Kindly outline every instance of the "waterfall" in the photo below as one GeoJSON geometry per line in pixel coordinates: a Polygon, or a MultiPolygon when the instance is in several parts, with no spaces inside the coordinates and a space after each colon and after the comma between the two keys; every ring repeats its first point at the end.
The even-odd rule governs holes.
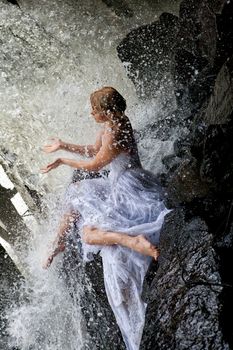
{"type": "MultiPolygon", "coordinates": [[[[156,172],[162,169],[161,157],[173,153],[173,143],[179,130],[175,130],[173,136],[162,141],[146,129],[156,121],[169,116],[176,107],[172,89],[166,96],[162,88],[151,101],[138,100],[133,83],[127,78],[126,71],[128,62],[122,63],[117,56],[116,47],[120,41],[132,28],[154,21],[163,10],[163,6],[155,8],[147,2],[142,6],[136,1],[128,1],[135,14],[131,17],[118,16],[116,12],[101,1],[63,1],[40,1],[39,5],[35,2],[22,0],[19,7],[6,3],[1,3],[1,19],[4,30],[3,35],[5,42],[3,49],[7,59],[1,76],[1,88],[2,105],[0,113],[1,123],[0,135],[1,139],[1,159],[7,163],[23,194],[25,185],[43,195],[43,204],[47,209],[47,219],[38,220],[37,227],[33,229],[27,251],[22,253],[30,278],[22,281],[18,292],[20,296],[19,301],[15,302],[6,310],[7,330],[9,334],[9,346],[22,350],[78,350],[86,346],[88,337],[81,311],[79,287],[74,290],[68,289],[59,273],[60,256],[48,271],[42,270],[42,264],[47,255],[48,247],[55,234],[59,218],[57,207],[65,188],[69,184],[72,173],[70,169],[63,167],[47,175],[41,175],[39,168],[56,158],[56,154],[44,155],[41,151],[41,147],[50,137],[57,136],[71,143],[89,144],[94,141],[97,128],[90,116],[89,94],[103,85],[115,86],[126,99],[128,107],[127,112],[134,128],[138,131],[139,150],[144,166],[156,172]]],[[[22,232],[20,237],[23,247],[25,239],[22,232]]],[[[65,155],[60,151],[59,156],[65,155]]],[[[174,12],[178,8],[174,5],[174,12]]]]}

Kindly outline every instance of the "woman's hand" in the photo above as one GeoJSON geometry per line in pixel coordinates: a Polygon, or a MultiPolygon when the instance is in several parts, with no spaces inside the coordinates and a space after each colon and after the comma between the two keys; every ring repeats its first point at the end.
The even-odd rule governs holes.
{"type": "Polygon", "coordinates": [[[62,145],[63,145],[63,141],[61,139],[57,138],[52,138],[50,139],[54,141],[53,143],[49,145],[45,145],[42,149],[45,153],[51,153],[56,151],[60,149],[61,149],[62,145]]]}
{"type": "Polygon", "coordinates": [[[54,169],[63,164],[62,160],[63,159],[59,158],[57,159],[53,162],[47,165],[46,167],[42,168],[41,167],[41,172],[44,173],[46,173],[54,169]]]}

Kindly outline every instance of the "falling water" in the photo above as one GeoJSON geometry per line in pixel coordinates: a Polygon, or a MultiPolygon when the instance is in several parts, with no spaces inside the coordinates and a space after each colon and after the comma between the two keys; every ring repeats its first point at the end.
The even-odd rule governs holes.
{"type": "MultiPolygon", "coordinates": [[[[55,158],[57,154],[43,155],[40,148],[50,137],[57,136],[69,142],[84,144],[93,143],[97,128],[90,116],[89,96],[92,91],[104,85],[111,85],[118,89],[127,100],[127,111],[134,128],[138,130],[139,150],[145,167],[156,172],[162,168],[161,157],[172,152],[175,133],[169,140],[161,141],[151,134],[141,136],[149,125],[159,119],[168,117],[176,107],[172,90],[165,97],[163,89],[158,92],[153,101],[143,102],[138,100],[132,82],[127,78],[124,66],[117,57],[116,47],[120,40],[134,27],[154,21],[164,8],[156,9],[156,16],[146,2],[142,7],[139,2],[129,2],[137,13],[131,18],[119,17],[101,1],[83,1],[77,6],[71,1],[43,1],[39,5],[32,1],[22,1],[22,9],[3,4],[1,18],[3,24],[6,28],[11,27],[15,35],[12,50],[12,65],[7,64],[1,78],[2,85],[1,131],[2,148],[8,152],[6,158],[13,154],[15,158],[12,171],[21,182],[30,186],[43,194],[45,203],[48,209],[46,221],[38,222],[37,228],[32,234],[25,262],[30,277],[22,282],[19,293],[20,301],[12,304],[6,313],[9,336],[9,346],[22,350],[77,350],[82,348],[87,336],[84,323],[81,317],[78,290],[68,290],[58,271],[61,259],[57,258],[53,266],[47,272],[41,267],[48,253],[48,247],[54,236],[59,219],[57,204],[70,180],[72,171],[64,167],[46,175],[40,174],[39,168],[55,158]],[[28,54],[23,51],[25,62],[17,60],[17,49],[22,43],[16,36],[25,35],[31,46],[28,54]],[[46,60],[39,65],[34,62],[39,59],[46,60]],[[32,45],[36,47],[35,53],[32,45]]],[[[11,44],[7,42],[5,46],[7,51],[11,44]]],[[[58,156],[64,155],[61,151],[58,156]]]]}

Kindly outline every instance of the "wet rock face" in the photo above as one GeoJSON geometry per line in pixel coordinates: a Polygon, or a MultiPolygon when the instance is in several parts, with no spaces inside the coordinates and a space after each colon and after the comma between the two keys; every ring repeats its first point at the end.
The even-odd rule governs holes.
{"type": "Polygon", "coordinates": [[[153,24],[140,27],[130,32],[120,44],[117,49],[119,57],[126,64],[128,76],[134,81],[138,94],[142,97],[153,97],[155,92],[164,82],[164,77],[170,78],[171,62],[171,58],[175,44],[174,38],[177,34],[179,30],[179,22],[177,17],[168,13],[163,13],[160,17],[159,21],[154,22],[153,24]],[[163,82],[159,81],[163,77],[163,82]]]}
{"type": "Polygon", "coordinates": [[[220,68],[226,59],[232,52],[232,46],[230,38],[232,29],[227,29],[225,23],[232,25],[232,18],[230,14],[232,10],[232,6],[231,2],[225,3],[224,0],[215,1],[207,0],[183,0],[180,5],[180,10],[179,17],[166,13],[161,15],[159,21],[153,23],[149,25],[135,29],[122,41],[118,47],[118,54],[121,60],[126,63],[128,75],[135,84],[138,92],[142,97],[150,98],[154,96],[159,86],[163,86],[165,81],[170,78],[173,82],[178,104],[186,103],[188,101],[182,97],[188,95],[189,99],[193,104],[198,105],[203,102],[210,92],[217,72],[220,68]],[[229,46],[226,44],[229,40],[229,46]]]}
{"type": "MultiPolygon", "coordinates": [[[[46,32],[45,28],[41,26],[33,19],[28,15],[21,11],[19,6],[13,6],[12,2],[2,1],[0,2],[1,10],[1,25],[2,25],[0,38],[2,44],[1,48],[2,52],[2,56],[1,61],[3,68],[2,82],[3,86],[11,86],[12,81],[18,86],[24,91],[32,82],[43,83],[46,79],[46,72],[50,67],[54,66],[56,73],[54,74],[59,74],[55,67],[62,56],[69,61],[69,55],[72,56],[71,50],[46,32]]],[[[69,62],[75,67],[75,63],[78,64],[77,60],[73,55],[74,63],[69,62]]],[[[13,4],[17,4],[15,0],[13,4]]]]}
{"type": "Polygon", "coordinates": [[[232,321],[233,308],[232,297],[233,280],[231,271],[233,251],[233,239],[232,234],[233,212],[232,208],[233,200],[233,166],[232,143],[233,134],[232,83],[232,44],[225,50],[231,29],[223,25],[223,17],[227,23],[232,23],[232,1],[226,3],[205,1],[183,1],[181,5],[180,21],[184,21],[178,34],[185,38],[183,47],[177,45],[178,51],[174,47],[175,53],[174,79],[176,88],[183,88],[188,100],[192,102],[192,115],[186,115],[186,125],[189,130],[185,137],[178,139],[174,146],[175,155],[163,160],[167,171],[160,177],[167,191],[166,204],[175,209],[166,217],[161,234],[161,256],[157,270],[152,266],[149,273],[151,283],[145,281],[144,296],[148,303],[146,322],[141,349],[230,349],[233,345],[233,337],[229,325],[232,321]],[[197,69],[198,74],[189,73],[188,66],[197,69]],[[207,23],[203,22],[207,16],[207,23]]]}
{"type": "Polygon", "coordinates": [[[1,280],[0,287],[0,332],[1,336],[0,337],[0,349],[8,349],[8,340],[7,325],[7,321],[5,318],[5,311],[12,306],[12,300],[17,301],[19,296],[17,290],[20,284],[20,280],[21,276],[19,272],[14,264],[6,252],[0,244],[0,282],[1,280]]]}
{"type": "Polygon", "coordinates": [[[213,246],[213,236],[208,230],[206,223],[198,217],[188,217],[187,213],[185,209],[177,209],[167,215],[164,227],[161,233],[161,257],[159,261],[159,267],[147,293],[145,298],[148,303],[147,316],[141,349],[228,349],[228,345],[224,341],[219,321],[219,315],[221,308],[220,295],[223,289],[221,285],[222,281],[219,273],[218,258],[213,246]]]}
{"type": "Polygon", "coordinates": [[[126,1],[122,0],[102,0],[105,4],[113,10],[117,16],[132,17],[133,15],[133,11],[128,5],[126,1]]]}
{"type": "Polygon", "coordinates": [[[233,261],[232,200],[203,200],[177,209],[167,215],[162,231],[160,244],[161,255],[157,269],[151,266],[149,273],[151,282],[145,281],[144,292],[144,298],[148,304],[146,319],[141,349],[230,349],[232,345],[232,330],[228,324],[232,324],[232,287],[233,281],[231,269],[233,261]]]}
{"type": "Polygon", "coordinates": [[[168,161],[165,161],[168,171],[164,177],[167,188],[170,194],[169,199],[173,201],[173,205],[183,202],[189,202],[193,199],[198,198],[203,198],[207,196],[222,198],[232,198],[233,176],[233,159],[232,150],[233,124],[232,120],[233,112],[232,101],[233,97],[232,80],[232,58],[230,58],[224,64],[216,78],[212,93],[201,107],[191,125],[190,132],[185,139],[177,140],[174,148],[176,157],[175,165],[171,167],[168,161]]]}
{"type": "Polygon", "coordinates": [[[231,115],[233,111],[233,57],[232,55],[226,58],[228,59],[224,63],[219,72],[216,78],[212,93],[208,102],[208,106],[204,110],[202,117],[204,121],[207,125],[223,124],[227,124],[231,119],[231,115]]]}

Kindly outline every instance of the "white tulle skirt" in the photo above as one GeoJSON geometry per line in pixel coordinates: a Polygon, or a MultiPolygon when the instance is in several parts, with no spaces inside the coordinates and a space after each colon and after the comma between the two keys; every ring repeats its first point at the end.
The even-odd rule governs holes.
{"type": "MultiPolygon", "coordinates": [[[[125,233],[134,236],[142,233],[152,244],[158,245],[160,232],[165,216],[169,211],[164,205],[160,188],[153,174],[139,167],[134,168],[122,169],[120,171],[111,171],[109,177],[93,179],[87,179],[70,185],[66,194],[66,206],[68,210],[81,214],[81,220],[79,224],[79,229],[82,236],[82,226],[91,225],[102,229],[125,233]]],[[[92,259],[94,254],[100,252],[103,262],[105,287],[108,299],[122,333],[127,350],[139,350],[144,324],[146,305],[141,298],[143,280],[152,258],[140,254],[127,248],[116,245],[112,246],[94,246],[83,243],[83,258],[87,261],[92,259]]]]}

